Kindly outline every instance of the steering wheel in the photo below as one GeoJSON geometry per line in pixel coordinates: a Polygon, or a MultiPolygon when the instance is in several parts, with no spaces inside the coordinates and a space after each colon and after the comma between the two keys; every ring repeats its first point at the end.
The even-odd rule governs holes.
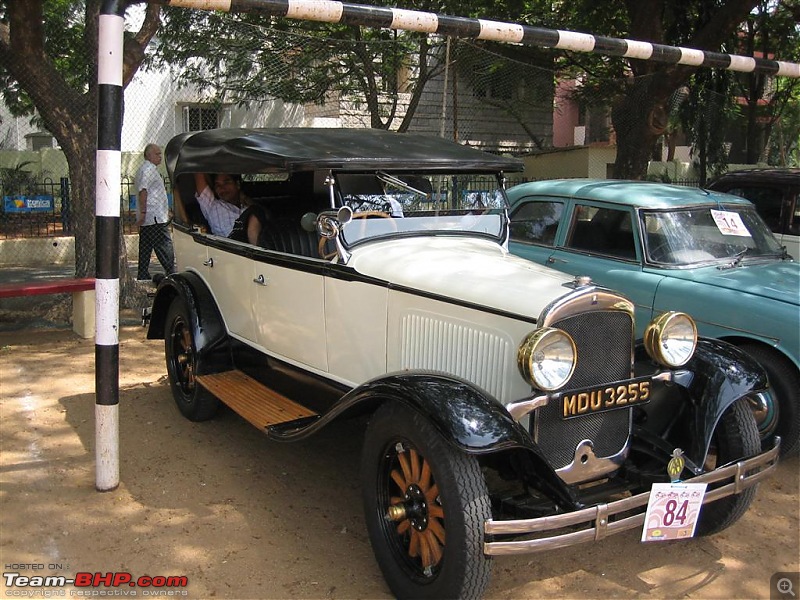
{"type": "MultiPolygon", "coordinates": [[[[358,218],[363,219],[371,217],[377,217],[391,219],[393,218],[391,214],[384,211],[372,210],[370,211],[365,211],[353,213],[351,218],[354,219],[358,218]]],[[[326,252],[325,247],[330,238],[323,237],[321,236],[318,243],[318,253],[320,257],[326,260],[330,260],[337,255],[337,251],[326,252]]]]}
{"type": "Polygon", "coordinates": [[[667,241],[663,241],[652,248],[648,248],[648,253],[650,257],[653,261],[660,262],[666,262],[665,259],[669,258],[671,254],[671,244],[667,241]]]}

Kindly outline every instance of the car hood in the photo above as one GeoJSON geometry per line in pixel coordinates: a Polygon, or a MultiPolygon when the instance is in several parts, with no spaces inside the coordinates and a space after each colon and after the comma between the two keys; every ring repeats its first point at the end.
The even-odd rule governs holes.
{"type": "MultiPolygon", "coordinates": [[[[669,277],[709,285],[776,300],[796,305],[800,304],[800,263],[789,261],[762,263],[745,261],[738,267],[719,269],[715,267],[707,267],[683,270],[679,269],[669,271],[669,277]]],[[[658,274],[665,275],[664,271],[659,269],[658,274]]]]}
{"type": "Polygon", "coordinates": [[[570,291],[568,285],[574,278],[510,254],[498,244],[490,241],[471,238],[439,236],[421,236],[413,238],[369,243],[355,248],[347,264],[361,274],[385,280],[394,285],[535,319],[550,302],[570,291]]]}

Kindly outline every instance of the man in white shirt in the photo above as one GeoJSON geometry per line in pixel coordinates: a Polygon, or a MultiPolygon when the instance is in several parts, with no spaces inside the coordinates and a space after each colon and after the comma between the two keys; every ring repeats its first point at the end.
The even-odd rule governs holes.
{"type": "Polygon", "coordinates": [[[214,174],[210,178],[204,173],[195,173],[195,179],[197,200],[211,230],[212,234],[224,237],[229,237],[236,220],[250,203],[249,199],[241,192],[241,176],[224,173],[214,174]]]}
{"type": "Polygon", "coordinates": [[[145,160],[137,172],[135,182],[138,197],[137,202],[137,224],[139,228],[139,246],[137,280],[150,280],[149,265],[152,252],[155,251],[157,257],[166,274],[171,274],[175,272],[174,250],[168,227],[169,218],[167,193],[162,178],[156,167],[162,162],[162,150],[158,145],[150,143],[145,147],[144,154],[145,160]]]}

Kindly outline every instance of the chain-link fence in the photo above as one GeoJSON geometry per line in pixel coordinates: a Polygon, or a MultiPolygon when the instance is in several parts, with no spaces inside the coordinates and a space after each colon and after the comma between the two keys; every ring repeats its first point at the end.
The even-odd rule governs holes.
{"type": "MultiPolygon", "coordinates": [[[[565,52],[398,32],[336,29],[314,25],[265,27],[230,15],[202,14],[202,23],[174,20],[151,49],[162,59],[146,62],[125,90],[120,200],[123,233],[136,237],[134,176],[148,142],[164,146],[175,134],[219,127],[377,127],[435,135],[492,152],[511,154],[525,158],[525,173],[512,175],[509,182],[557,177],[614,177],[619,171],[618,152],[644,154],[645,172],[637,175],[683,185],[701,185],[715,172],[740,163],[792,164],[798,160],[799,115],[797,82],[753,75],[736,75],[700,69],[686,84],[666,94],[657,73],[634,78],[623,59],[576,57],[565,52]],[[175,45],[180,29],[213,25],[213,59],[199,46],[175,45]],[[758,98],[746,90],[752,77],[762,77],[758,98]]],[[[67,161],[52,135],[37,120],[12,116],[12,107],[0,105],[0,240],[70,236],[75,225],[74,198],[67,161]]],[[[195,11],[183,11],[183,19],[200,19],[195,11]]]]}

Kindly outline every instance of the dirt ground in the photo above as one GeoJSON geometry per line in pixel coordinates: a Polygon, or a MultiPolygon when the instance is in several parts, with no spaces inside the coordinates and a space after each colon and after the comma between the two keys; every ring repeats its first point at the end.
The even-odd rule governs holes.
{"type": "MultiPolygon", "coordinates": [[[[134,579],[143,576],[187,577],[188,587],[168,590],[188,598],[391,598],[370,549],[363,521],[357,475],[363,422],[338,423],[309,441],[287,445],[273,442],[229,410],[210,422],[195,424],[181,418],[172,401],[165,375],[162,342],[149,341],[130,313],[122,322],[120,349],[120,486],[114,492],[95,491],[94,341],[80,339],[67,328],[37,327],[0,332],[0,557],[6,574],[73,577],[78,573],[130,573],[134,579]]],[[[774,589],[776,572],[789,572],[796,585],[800,565],[799,464],[797,458],[782,462],[773,478],[761,484],[755,504],[740,522],[714,537],[678,542],[641,544],[636,530],[593,544],[517,558],[496,558],[488,598],[784,598],[774,589]]],[[[2,597],[18,597],[36,590],[15,585],[4,575],[2,597]]],[[[113,595],[145,595],[147,588],[100,588],[113,595]]],[[[66,596],[76,596],[87,588],[66,588],[66,596]]]]}

